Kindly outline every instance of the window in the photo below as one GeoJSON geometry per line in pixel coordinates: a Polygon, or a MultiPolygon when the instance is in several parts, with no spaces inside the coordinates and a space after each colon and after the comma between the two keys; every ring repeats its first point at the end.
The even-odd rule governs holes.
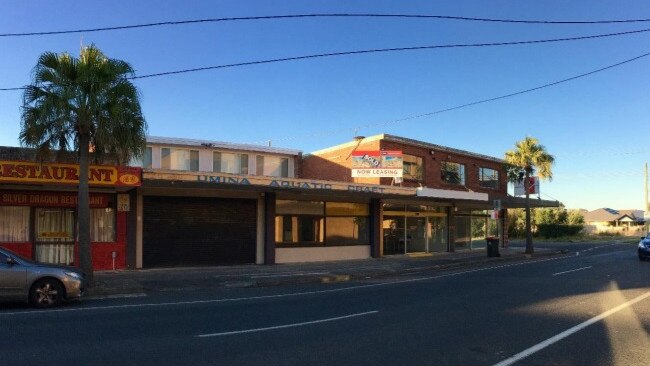
{"type": "Polygon", "coordinates": [[[161,169],[174,170],[195,171],[199,171],[199,154],[198,150],[192,150],[169,148],[161,148],[161,169]]]}
{"type": "Polygon", "coordinates": [[[276,243],[284,244],[313,245],[369,245],[369,208],[367,204],[353,203],[323,202],[278,200],[276,204],[276,243]]]}
{"type": "Polygon", "coordinates": [[[152,147],[146,147],[143,158],[143,165],[142,165],[144,169],[151,169],[152,167],[152,147]]]}
{"type": "Polygon", "coordinates": [[[248,154],[243,154],[220,152],[213,152],[213,171],[218,172],[236,174],[248,174],[248,154]]]}
{"type": "Polygon", "coordinates": [[[422,180],[423,174],[423,170],[422,159],[423,158],[409,155],[403,155],[403,179],[419,180],[418,181],[422,180]]]}
{"type": "Polygon", "coordinates": [[[369,208],[368,204],[354,203],[326,202],[326,245],[369,245],[369,208]]]}
{"type": "Polygon", "coordinates": [[[459,185],[465,185],[465,165],[451,162],[441,162],[441,177],[442,181],[447,183],[459,185]]]}
{"type": "Polygon", "coordinates": [[[10,243],[11,242],[25,242],[29,241],[30,207],[20,207],[2,206],[0,209],[0,242],[10,243]]]}
{"type": "Polygon", "coordinates": [[[40,262],[69,265],[73,263],[74,257],[75,219],[73,209],[49,208],[36,208],[36,225],[35,232],[36,236],[35,259],[40,262]]]}
{"type": "Polygon", "coordinates": [[[92,242],[115,242],[115,211],[111,208],[94,208],[90,210],[90,236],[92,242]]]}
{"type": "Polygon", "coordinates": [[[321,244],[324,242],[324,202],[297,201],[279,200],[276,203],[276,242],[280,243],[321,244]]]}
{"type": "Polygon", "coordinates": [[[268,156],[256,155],[256,174],[259,175],[279,177],[289,177],[289,159],[280,157],[268,156]]]}
{"type": "Polygon", "coordinates": [[[496,170],[488,168],[479,168],[479,186],[484,188],[497,189],[499,188],[499,172],[496,170]]]}

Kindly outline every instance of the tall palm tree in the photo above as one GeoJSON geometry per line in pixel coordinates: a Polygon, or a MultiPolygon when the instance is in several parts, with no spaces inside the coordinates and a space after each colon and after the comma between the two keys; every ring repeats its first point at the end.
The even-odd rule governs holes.
{"type": "Polygon", "coordinates": [[[528,137],[516,143],[514,150],[510,150],[505,153],[505,160],[509,164],[508,171],[508,178],[512,181],[521,181],[523,178],[525,193],[526,249],[526,254],[533,254],[533,249],[530,206],[530,177],[537,173],[540,178],[552,180],[552,166],[555,160],[553,156],[547,152],[544,146],[538,143],[538,139],[531,137],[528,137]]]}
{"type": "Polygon", "coordinates": [[[43,158],[52,150],[63,151],[73,150],[77,152],[79,164],[78,215],[80,266],[92,285],[93,277],[90,238],[90,217],[88,181],[90,150],[94,152],[94,161],[100,163],[108,154],[120,164],[128,163],[129,158],[140,158],[144,154],[147,125],[141,110],[138,89],[129,81],[134,75],[134,70],[127,62],[108,58],[92,44],[82,49],[79,58],[63,53],[46,52],[41,55],[33,71],[33,84],[26,86],[23,97],[20,140],[23,145],[36,148],[38,157],[43,158]]]}

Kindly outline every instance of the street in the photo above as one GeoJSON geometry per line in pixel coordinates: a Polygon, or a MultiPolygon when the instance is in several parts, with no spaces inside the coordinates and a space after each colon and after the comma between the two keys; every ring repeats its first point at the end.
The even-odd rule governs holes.
{"type": "Polygon", "coordinates": [[[650,365],[650,262],[639,262],[635,244],[608,244],[596,247],[585,244],[578,253],[433,272],[425,271],[387,278],[328,284],[172,292],[140,297],[73,302],[58,309],[41,311],[18,305],[0,305],[0,365],[256,365],[391,365],[650,365]]]}

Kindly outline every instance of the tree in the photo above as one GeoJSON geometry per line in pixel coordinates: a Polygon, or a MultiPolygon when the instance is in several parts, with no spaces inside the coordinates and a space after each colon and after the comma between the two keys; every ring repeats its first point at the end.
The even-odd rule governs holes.
{"type": "Polygon", "coordinates": [[[147,124],[142,114],[137,88],[129,81],[134,75],[134,69],[125,61],[107,58],[96,46],[92,45],[82,49],[79,58],[63,53],[46,52],[41,55],[33,71],[32,84],[25,87],[22,109],[20,140],[23,145],[36,148],[38,157],[43,158],[53,150],[62,151],[74,150],[77,154],[79,165],[78,212],[78,239],[81,268],[85,273],[91,285],[93,281],[92,258],[90,244],[90,217],[88,181],[90,150],[94,153],[94,162],[101,163],[108,154],[119,164],[128,163],[129,159],[142,157],[145,149],[147,124]]]}
{"type": "Polygon", "coordinates": [[[533,254],[530,206],[530,177],[537,173],[540,178],[545,179],[552,179],[552,166],[554,162],[554,157],[548,153],[543,145],[539,144],[537,139],[533,137],[528,137],[516,143],[514,150],[507,151],[505,154],[505,159],[508,165],[508,180],[513,181],[524,181],[525,197],[526,227],[526,254],[533,254]]]}

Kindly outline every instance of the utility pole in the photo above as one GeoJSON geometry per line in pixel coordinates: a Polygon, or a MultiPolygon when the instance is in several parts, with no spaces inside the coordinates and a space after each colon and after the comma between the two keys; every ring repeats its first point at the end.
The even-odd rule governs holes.
{"type": "Polygon", "coordinates": [[[644,218],[646,230],[646,232],[650,232],[650,207],[648,193],[648,164],[646,161],[645,165],[644,178],[644,218]]]}

